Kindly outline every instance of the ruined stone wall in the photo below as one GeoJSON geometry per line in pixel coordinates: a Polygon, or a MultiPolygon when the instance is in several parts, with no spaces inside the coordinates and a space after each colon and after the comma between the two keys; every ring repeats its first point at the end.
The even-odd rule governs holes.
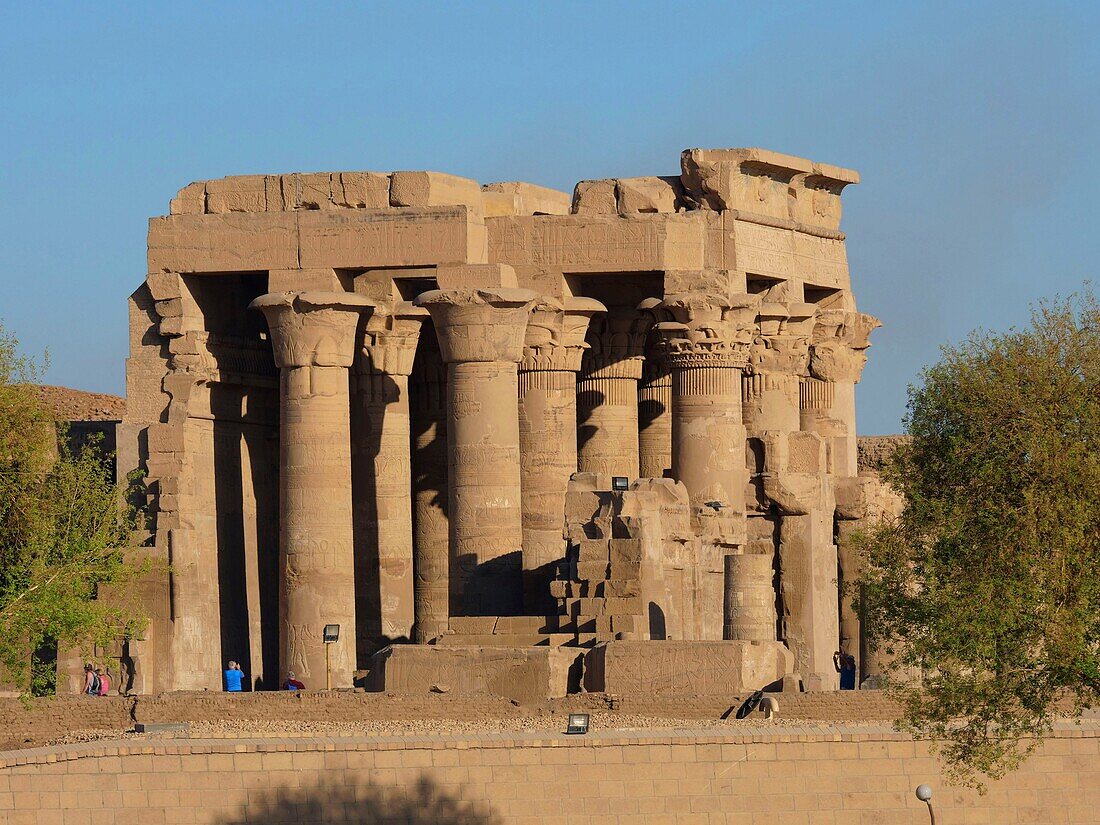
{"type": "MultiPolygon", "coordinates": [[[[150,219],[146,282],[131,295],[126,417],[119,429],[120,462],[147,469],[152,509],[148,551],[169,562],[146,638],[132,645],[144,668],[138,690],[217,689],[226,659],[242,661],[253,684],[269,688],[290,668],[316,683],[324,677],[320,627],[338,622],[344,633],[332,649],[337,684],[346,686],[383,644],[455,636],[449,618],[546,614],[555,608],[548,591],[566,555],[564,498],[572,470],[618,475],[671,474],[686,491],[687,530],[674,541],[650,538],[651,570],[615,600],[654,602],[664,611],[664,636],[717,641],[725,635],[786,644],[808,686],[834,685],[831,655],[843,638],[837,619],[837,525],[839,483],[857,477],[854,392],[876,320],[855,310],[841,225],[841,190],[859,179],[853,171],[759,149],[685,150],[679,175],[581,181],[571,195],[521,182],[487,184],[436,172],[359,172],[242,176],[192,183],[172,198],[168,215],[150,219]],[[723,606],[755,601],[770,587],[780,591],[773,634],[767,611],[727,617],[723,606]],[[765,563],[727,564],[727,555],[775,555],[774,577],[765,563]],[[320,457],[321,432],[345,432],[352,444],[331,444],[320,457]],[[349,319],[346,331],[330,336],[337,297],[349,319]],[[275,306],[289,307],[290,321],[274,321],[275,306]],[[746,442],[755,445],[751,467],[742,463],[746,442]]],[[[653,621],[626,605],[616,614],[586,602],[571,645],[652,633],[653,621]]],[[[854,522],[864,517],[854,504],[839,517],[854,522]]]]}
{"type": "Polygon", "coordinates": [[[884,727],[832,725],[776,730],[752,729],[728,733],[705,730],[598,732],[570,737],[545,733],[425,738],[229,740],[94,743],[0,754],[0,813],[19,825],[74,825],[90,821],[139,823],[358,822],[372,821],[510,823],[521,825],[724,821],[757,825],[849,822],[922,823],[928,814],[912,794],[916,784],[929,783],[940,822],[1091,824],[1100,801],[1100,740],[1097,729],[1061,730],[1015,774],[991,785],[986,795],[947,787],[926,742],[915,742],[884,727]]]}

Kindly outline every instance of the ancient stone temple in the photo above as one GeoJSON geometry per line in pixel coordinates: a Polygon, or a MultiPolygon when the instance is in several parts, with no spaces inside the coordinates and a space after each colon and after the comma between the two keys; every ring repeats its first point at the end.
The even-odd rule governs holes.
{"type": "Polygon", "coordinates": [[[138,691],[219,688],[225,661],[238,660],[255,687],[271,688],[292,670],[312,688],[366,683],[396,691],[481,689],[503,681],[535,694],[607,689],[629,680],[658,692],[712,681],[738,688],[780,683],[835,689],[834,650],[860,651],[859,625],[843,587],[859,574],[846,538],[885,505],[877,482],[856,469],[855,393],[876,319],[856,310],[840,223],[842,190],[859,179],[853,171],[759,149],[685,150],[680,175],[581,181],[571,195],[523,182],[486,184],[437,172],[349,172],[232,177],[189,184],[171,200],[170,214],[149,221],[147,277],[131,298],[126,418],[119,432],[121,465],[146,470],[150,496],[149,552],[171,564],[145,588],[152,618],[145,636],[126,645],[138,691]],[[339,624],[339,640],[326,645],[322,630],[339,624]]]}

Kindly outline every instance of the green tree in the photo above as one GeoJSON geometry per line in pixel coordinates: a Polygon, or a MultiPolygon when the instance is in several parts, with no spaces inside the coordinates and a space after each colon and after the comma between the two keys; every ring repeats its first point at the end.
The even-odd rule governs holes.
{"type": "Polygon", "coordinates": [[[19,352],[17,340],[0,326],[0,677],[28,692],[40,692],[49,676],[31,671],[31,652],[55,643],[84,650],[139,632],[143,622],[133,586],[145,568],[125,552],[139,521],[139,513],[113,478],[96,443],[70,453],[63,431],[39,401],[33,385],[40,375],[37,366],[19,352]],[[109,598],[95,598],[109,590],[109,598]]]}
{"type": "Polygon", "coordinates": [[[1015,768],[1041,741],[1059,715],[1077,716],[1100,697],[1100,307],[1092,292],[1036,306],[1029,327],[1000,334],[976,332],[959,346],[943,348],[941,361],[924,371],[922,385],[910,388],[906,425],[913,442],[899,449],[885,475],[906,500],[901,517],[862,536],[866,566],[861,613],[871,644],[888,655],[886,686],[905,704],[904,728],[939,741],[938,750],[958,780],[981,787],[984,776],[995,778],[1015,768]]]}

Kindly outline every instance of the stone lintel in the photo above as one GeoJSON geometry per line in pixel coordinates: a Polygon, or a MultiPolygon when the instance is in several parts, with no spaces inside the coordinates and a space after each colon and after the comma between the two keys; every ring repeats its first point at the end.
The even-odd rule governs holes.
{"type": "Polygon", "coordinates": [[[521,267],[528,266],[573,273],[594,272],[630,272],[672,269],[699,269],[703,265],[706,229],[705,217],[689,214],[638,214],[626,220],[616,215],[578,215],[488,218],[486,222],[489,239],[489,260],[521,267]]]}
{"type": "Polygon", "coordinates": [[[401,267],[485,261],[485,227],[481,218],[466,205],[418,208],[211,214],[184,214],[150,219],[148,238],[148,272],[231,272],[328,268],[401,267]]]}

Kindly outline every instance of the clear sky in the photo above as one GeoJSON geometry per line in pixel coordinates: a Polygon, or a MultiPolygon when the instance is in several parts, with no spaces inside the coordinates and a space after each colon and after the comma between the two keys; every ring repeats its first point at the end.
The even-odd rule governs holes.
{"type": "Polygon", "coordinates": [[[0,1],[0,317],[30,353],[51,352],[48,382],[121,394],[127,345],[126,297],[144,278],[146,217],[166,213],[171,194],[190,181],[233,174],[352,169],[436,169],[487,181],[520,179],[568,190],[578,179],[676,173],[681,148],[759,146],[859,169],[864,183],[846,190],[844,220],[854,288],[861,308],[882,318],[859,394],[861,432],[897,432],[904,412],[906,386],[946,343],[979,326],[1001,329],[1026,320],[1029,301],[1079,288],[1100,258],[1097,200],[1100,196],[1100,2],[1046,2],[667,2],[134,3],[59,4],[0,1]]]}

